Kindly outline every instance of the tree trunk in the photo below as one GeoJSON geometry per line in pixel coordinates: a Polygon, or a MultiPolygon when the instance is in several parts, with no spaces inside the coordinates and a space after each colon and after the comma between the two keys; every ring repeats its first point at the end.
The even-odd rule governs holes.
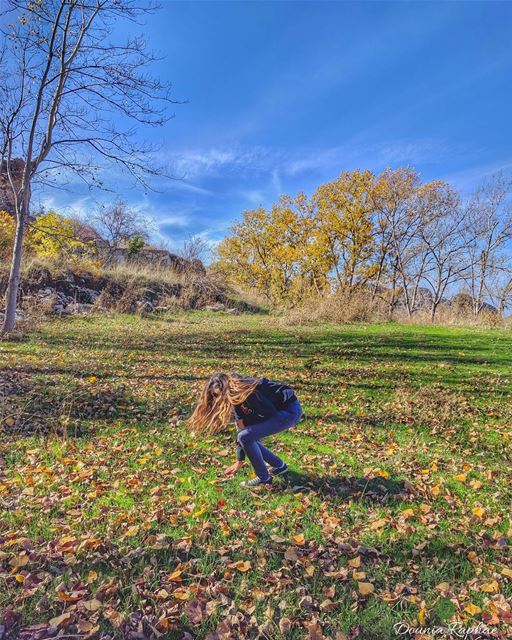
{"type": "Polygon", "coordinates": [[[371,300],[374,301],[377,295],[380,285],[383,272],[384,258],[379,259],[379,264],[375,282],[373,287],[371,300]]]}
{"type": "Polygon", "coordinates": [[[393,316],[395,305],[395,303],[394,294],[388,304],[388,310],[387,315],[388,321],[392,321],[393,320],[393,316]]]}
{"type": "Polygon", "coordinates": [[[506,283],[501,292],[498,305],[498,312],[501,319],[504,316],[506,307],[507,299],[510,294],[512,290],[512,279],[507,283],[506,283]]]}
{"type": "Polygon", "coordinates": [[[2,330],[2,333],[9,333],[14,329],[16,322],[16,311],[20,277],[23,244],[26,216],[20,212],[17,216],[15,236],[12,257],[11,266],[6,297],[6,302],[4,322],[2,330]]]}

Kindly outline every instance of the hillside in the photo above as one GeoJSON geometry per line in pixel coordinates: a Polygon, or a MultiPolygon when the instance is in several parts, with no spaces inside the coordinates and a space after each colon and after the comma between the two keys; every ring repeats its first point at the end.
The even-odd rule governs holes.
{"type": "MultiPolygon", "coordinates": [[[[115,311],[135,313],[163,312],[168,310],[214,308],[234,311],[254,309],[251,305],[244,302],[220,280],[210,276],[204,271],[171,268],[163,266],[130,262],[110,266],[91,264],[73,264],[68,261],[62,266],[57,263],[31,260],[23,271],[20,289],[19,304],[20,315],[42,312],[59,316],[96,311],[115,311]]],[[[0,268],[0,300],[6,290],[8,278],[7,264],[0,268]]]]}

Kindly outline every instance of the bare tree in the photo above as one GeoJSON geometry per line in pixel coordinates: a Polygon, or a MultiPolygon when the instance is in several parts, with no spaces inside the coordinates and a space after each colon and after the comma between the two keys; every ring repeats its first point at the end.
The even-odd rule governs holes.
{"type": "Polygon", "coordinates": [[[49,184],[62,183],[73,174],[90,186],[102,186],[101,170],[105,163],[116,165],[147,187],[147,178],[162,172],[152,161],[155,148],[137,142],[133,135],[142,125],[159,126],[167,120],[167,107],[170,102],[169,88],[149,74],[151,64],[155,59],[142,36],[130,37],[124,42],[110,41],[115,27],[118,34],[120,20],[137,22],[156,7],[142,0],[48,0],[33,2],[26,0],[4,0],[0,43],[0,165],[5,172],[12,190],[15,207],[16,229],[8,287],[3,332],[14,328],[24,233],[29,216],[31,188],[36,180],[49,184]],[[15,175],[16,159],[21,160],[21,175],[15,175]]]}
{"type": "Polygon", "coordinates": [[[153,221],[146,217],[139,210],[129,207],[123,200],[118,200],[110,205],[100,205],[91,218],[92,223],[94,228],[107,243],[110,251],[115,250],[134,236],[138,236],[147,241],[154,225],[153,221]]]}
{"type": "Polygon", "coordinates": [[[392,317],[398,302],[399,294],[403,297],[410,316],[413,312],[413,302],[409,291],[411,265],[416,255],[415,245],[421,218],[415,206],[415,197],[420,185],[419,175],[412,168],[400,168],[395,170],[387,169],[379,176],[373,189],[374,211],[374,236],[376,265],[373,293],[373,297],[377,296],[385,283],[384,296],[388,306],[388,317],[392,317]]]}
{"type": "Polygon", "coordinates": [[[178,254],[184,259],[194,263],[201,263],[203,264],[213,256],[213,249],[209,242],[199,235],[195,235],[183,241],[182,247],[178,250],[178,254]]]}
{"type": "Polygon", "coordinates": [[[388,314],[391,318],[398,302],[402,300],[410,318],[414,314],[421,302],[422,289],[426,286],[432,294],[431,313],[434,317],[446,291],[455,282],[459,281],[466,268],[462,261],[462,237],[463,219],[460,215],[460,197],[447,183],[435,181],[422,185],[416,172],[412,168],[394,169],[387,169],[379,177],[374,188],[374,238],[376,250],[375,263],[374,296],[381,295],[388,302],[388,314]]]}
{"type": "Polygon", "coordinates": [[[507,291],[507,257],[510,252],[510,243],[512,239],[512,211],[507,201],[512,185],[512,180],[499,173],[483,181],[471,198],[466,213],[469,222],[468,231],[467,255],[466,259],[469,267],[465,280],[473,301],[473,315],[478,316],[484,306],[485,297],[491,295],[491,282],[505,280],[504,291],[507,291]]]}
{"type": "Polygon", "coordinates": [[[468,264],[465,260],[466,240],[466,221],[461,208],[459,195],[449,184],[434,180],[419,191],[419,206],[422,222],[418,229],[420,248],[418,252],[418,259],[421,263],[421,272],[415,284],[413,297],[415,301],[420,283],[426,283],[432,295],[431,310],[431,320],[434,321],[439,306],[447,290],[456,283],[461,281],[468,268],[468,264]]]}

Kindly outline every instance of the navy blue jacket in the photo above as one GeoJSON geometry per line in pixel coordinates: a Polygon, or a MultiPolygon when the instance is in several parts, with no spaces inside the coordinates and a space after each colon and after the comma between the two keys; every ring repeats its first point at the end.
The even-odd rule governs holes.
{"type": "MultiPolygon", "coordinates": [[[[269,418],[288,404],[297,399],[294,390],[289,386],[272,381],[266,378],[262,378],[261,382],[242,404],[234,406],[235,419],[243,421],[244,426],[250,426],[264,421],[269,418]]],[[[237,459],[242,460],[246,457],[242,448],[238,445],[237,450],[237,459]]]]}

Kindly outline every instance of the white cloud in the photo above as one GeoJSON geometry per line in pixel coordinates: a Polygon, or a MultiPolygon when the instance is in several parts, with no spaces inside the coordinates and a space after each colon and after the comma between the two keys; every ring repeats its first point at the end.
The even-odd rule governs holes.
{"type": "Polygon", "coordinates": [[[291,158],[285,168],[286,173],[293,177],[310,172],[338,172],[356,167],[378,169],[391,165],[404,164],[419,164],[433,162],[438,162],[456,151],[441,140],[415,139],[401,139],[385,141],[378,143],[367,143],[356,137],[342,145],[321,149],[310,149],[298,154],[296,158],[291,158]]]}
{"type": "Polygon", "coordinates": [[[163,214],[163,217],[159,216],[157,221],[159,226],[172,226],[180,228],[184,228],[188,227],[190,223],[190,219],[188,215],[185,211],[174,214],[163,214]]]}
{"type": "Polygon", "coordinates": [[[202,149],[200,148],[185,150],[181,152],[168,152],[167,161],[174,175],[184,179],[186,184],[191,184],[187,181],[196,181],[202,178],[223,175],[234,172],[259,173],[267,171],[274,163],[276,155],[280,155],[280,151],[260,146],[252,146],[244,147],[240,145],[229,147],[214,147],[202,149]]]}
{"type": "Polygon", "coordinates": [[[463,170],[449,173],[439,178],[455,185],[463,191],[471,191],[485,178],[499,172],[509,173],[512,169],[512,161],[503,161],[472,166],[463,170]]]}

